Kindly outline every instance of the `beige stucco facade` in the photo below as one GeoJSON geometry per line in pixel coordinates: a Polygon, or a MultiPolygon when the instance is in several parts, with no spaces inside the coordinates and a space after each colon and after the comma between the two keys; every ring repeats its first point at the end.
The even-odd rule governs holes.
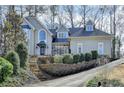
{"type": "Polygon", "coordinates": [[[102,36],[96,34],[96,35],[87,36],[83,35],[80,37],[73,35],[76,37],[71,37],[71,34],[69,37],[68,31],[70,30],[68,29],[63,26],[59,27],[56,31],[57,32],[54,36],[54,33],[49,30],[43,26],[41,25],[43,24],[37,23],[37,24],[41,24],[40,25],[38,29],[36,24],[33,27],[32,23],[31,25],[29,21],[25,20],[24,19],[23,25],[28,25],[32,28],[27,30],[30,30],[26,32],[30,32],[28,34],[28,45],[29,55],[34,56],[48,55],[52,55],[57,54],[53,52],[57,52],[59,54],[68,53],[66,52],[70,53],[71,52],[73,54],[85,53],[90,52],[93,50],[97,50],[100,55],[107,55],[111,57],[112,40],[110,39],[112,39],[111,35],[107,34],[103,34],[102,36]],[[46,45],[44,50],[42,51],[44,52],[42,55],[41,51],[42,49],[38,46],[36,45],[40,42],[39,35],[40,35],[40,31],[44,31],[45,33],[45,39],[41,40],[42,41],[44,41],[46,45]],[[61,36],[65,36],[64,39],[66,38],[68,40],[60,43],[60,41],[58,42],[52,42],[53,38],[53,36],[54,38],[56,34],[57,37],[56,38],[64,38],[61,36]],[[62,33],[63,31],[64,33],[64,34],[62,33]],[[60,53],[58,52],[59,50],[60,52],[60,53]]]}
{"type": "Polygon", "coordinates": [[[52,33],[51,33],[45,28],[40,27],[42,28],[38,30],[35,28],[34,28],[32,24],[29,23],[31,22],[29,22],[25,19],[24,18],[23,25],[27,25],[27,24],[32,28],[30,29],[23,29],[26,30],[28,33],[27,32],[28,44],[27,44],[29,55],[34,56],[40,56],[40,47],[39,47],[36,45],[40,42],[39,37],[39,33],[40,31],[44,31],[46,36],[45,35],[46,39],[45,37],[45,42],[47,47],[45,49],[45,55],[51,55],[52,53],[51,54],[52,50],[52,33]]]}
{"type": "MultiPolygon", "coordinates": [[[[28,47],[29,45],[29,53],[31,56],[36,55],[36,56],[40,56],[40,48],[36,45],[40,42],[39,37],[39,32],[41,31],[36,31],[32,29],[30,32],[30,37],[31,35],[29,42],[28,40],[29,44],[28,47]]],[[[45,42],[47,46],[45,50],[45,55],[51,55],[51,50],[52,52],[51,48],[52,50],[52,37],[48,32],[47,34],[46,30],[42,29],[40,30],[44,30],[46,33],[46,38],[45,42]]]]}
{"type": "Polygon", "coordinates": [[[70,45],[71,53],[76,54],[79,52],[77,50],[78,44],[82,44],[82,51],[80,52],[84,53],[91,52],[93,50],[97,50],[98,52],[98,43],[103,43],[103,51],[104,55],[107,55],[111,57],[111,46],[112,48],[111,41],[111,37],[109,36],[89,36],[91,37],[86,36],[88,37],[70,37],[70,45]]]}

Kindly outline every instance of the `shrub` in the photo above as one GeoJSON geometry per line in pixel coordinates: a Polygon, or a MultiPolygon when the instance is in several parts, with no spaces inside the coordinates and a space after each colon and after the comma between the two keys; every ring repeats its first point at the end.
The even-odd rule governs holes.
{"type": "Polygon", "coordinates": [[[42,57],[38,57],[37,62],[39,64],[43,64],[54,63],[54,58],[51,56],[46,56],[42,57]]]}
{"type": "Polygon", "coordinates": [[[85,61],[90,61],[92,59],[92,55],[90,53],[86,53],[85,56],[85,61]]]}
{"type": "Polygon", "coordinates": [[[54,63],[54,57],[53,56],[49,56],[49,59],[50,63],[54,63]]]}
{"type": "Polygon", "coordinates": [[[26,45],[22,43],[21,43],[19,44],[18,44],[16,48],[16,52],[18,53],[20,60],[20,67],[25,68],[27,66],[28,56],[28,51],[26,45]]]}
{"type": "Polygon", "coordinates": [[[54,62],[57,63],[63,63],[63,57],[59,55],[55,55],[54,58],[54,62]]]}
{"type": "Polygon", "coordinates": [[[85,60],[84,56],[85,55],[81,53],[80,56],[79,62],[81,62],[85,60]]]}
{"type": "Polygon", "coordinates": [[[70,54],[67,54],[63,55],[63,63],[68,64],[72,64],[73,62],[73,56],[70,54]]]}
{"type": "Polygon", "coordinates": [[[5,59],[1,57],[0,58],[0,82],[2,82],[6,80],[13,72],[13,66],[10,62],[5,59]]]}
{"type": "Polygon", "coordinates": [[[45,56],[43,57],[38,57],[37,63],[40,64],[45,64],[49,63],[49,58],[45,56]]]}
{"type": "Polygon", "coordinates": [[[97,59],[98,57],[98,53],[95,49],[94,51],[91,51],[92,55],[92,59],[97,59]]]}
{"type": "Polygon", "coordinates": [[[74,56],[73,54],[73,63],[78,63],[80,58],[80,55],[79,54],[75,54],[74,56]]]}
{"type": "Polygon", "coordinates": [[[96,66],[96,61],[91,61],[93,62],[86,62],[85,64],[85,62],[77,64],[45,64],[39,65],[40,70],[48,74],[49,75],[57,77],[62,76],[63,76],[75,73],[86,70],[90,69],[96,66]]]}
{"type": "Polygon", "coordinates": [[[13,66],[13,74],[16,75],[19,73],[20,65],[20,60],[18,54],[14,51],[10,51],[9,53],[8,51],[6,58],[13,66]]]}

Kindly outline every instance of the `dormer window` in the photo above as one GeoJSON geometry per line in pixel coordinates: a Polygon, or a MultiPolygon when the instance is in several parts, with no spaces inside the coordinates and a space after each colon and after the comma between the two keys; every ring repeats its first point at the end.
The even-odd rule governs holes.
{"type": "Polygon", "coordinates": [[[93,25],[87,25],[86,27],[86,31],[93,31],[93,25]]]}
{"type": "Polygon", "coordinates": [[[92,21],[90,20],[89,20],[86,25],[86,31],[93,31],[94,30],[92,21]]]}
{"type": "Polygon", "coordinates": [[[68,38],[68,32],[58,32],[57,35],[58,38],[68,38]]]}

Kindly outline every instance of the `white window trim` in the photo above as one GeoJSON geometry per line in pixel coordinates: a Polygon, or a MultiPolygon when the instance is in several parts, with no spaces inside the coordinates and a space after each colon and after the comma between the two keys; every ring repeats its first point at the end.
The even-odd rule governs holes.
{"type": "Polygon", "coordinates": [[[58,32],[57,34],[57,38],[68,38],[68,32],[58,32]],[[62,35],[63,33],[63,36],[60,37],[60,33],[62,35]]]}
{"type": "Polygon", "coordinates": [[[98,45],[98,53],[99,55],[103,55],[104,53],[104,43],[103,42],[99,42],[98,45]],[[102,49],[103,47],[102,52],[103,53],[99,53],[99,45],[102,44],[102,49]]]}
{"type": "Polygon", "coordinates": [[[39,38],[40,31],[44,31],[46,36],[45,35],[45,40],[43,41],[47,42],[47,34],[45,30],[43,29],[42,29],[38,31],[38,42],[40,42],[40,36],[39,38]]]}
{"type": "Polygon", "coordinates": [[[93,31],[93,25],[87,25],[86,27],[86,31],[93,31]]]}
{"type": "Polygon", "coordinates": [[[83,51],[83,43],[77,43],[77,54],[79,54],[79,46],[81,46],[81,54],[83,51]]]}

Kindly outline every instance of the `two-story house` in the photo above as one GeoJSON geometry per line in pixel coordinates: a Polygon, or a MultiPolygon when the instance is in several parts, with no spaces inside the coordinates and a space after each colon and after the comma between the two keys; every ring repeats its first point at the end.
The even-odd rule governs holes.
{"type": "Polygon", "coordinates": [[[23,29],[27,34],[26,33],[27,37],[29,54],[33,56],[34,55],[38,56],[45,55],[52,55],[69,53],[76,54],[90,52],[93,50],[97,50],[100,56],[101,55],[107,55],[111,57],[111,47],[112,47],[111,43],[112,39],[111,35],[105,32],[95,28],[94,25],[90,19],[85,26],[85,28],[79,27],[81,28],[67,28],[63,25],[60,26],[54,29],[47,29],[37,18],[33,17],[25,17],[22,26],[23,29]]]}

